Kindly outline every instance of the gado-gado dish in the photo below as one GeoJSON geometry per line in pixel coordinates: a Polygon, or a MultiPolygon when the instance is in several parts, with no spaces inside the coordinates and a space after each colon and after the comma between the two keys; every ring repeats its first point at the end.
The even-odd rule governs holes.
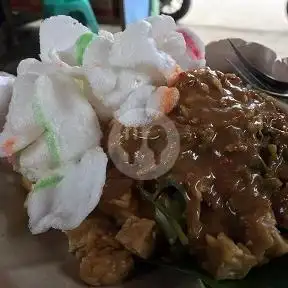
{"type": "Polygon", "coordinates": [[[1,81],[2,97],[1,110],[6,117],[0,139],[1,157],[7,158],[14,170],[23,176],[23,183],[29,192],[26,202],[30,229],[33,234],[41,233],[53,228],[61,230],[67,235],[70,250],[80,262],[80,277],[90,285],[111,285],[122,282],[131,272],[137,259],[159,259],[172,262],[188,255],[193,256],[202,268],[218,279],[242,279],[252,269],[288,252],[288,244],[282,231],[288,228],[288,141],[287,112],[281,110],[272,98],[247,88],[237,76],[214,71],[205,66],[203,43],[190,31],[177,28],[172,18],[165,16],[152,17],[130,26],[125,31],[113,35],[103,30],[96,35],[70,17],[60,16],[46,19],[40,27],[41,61],[26,58],[19,65],[16,78],[4,74],[1,81]]]}

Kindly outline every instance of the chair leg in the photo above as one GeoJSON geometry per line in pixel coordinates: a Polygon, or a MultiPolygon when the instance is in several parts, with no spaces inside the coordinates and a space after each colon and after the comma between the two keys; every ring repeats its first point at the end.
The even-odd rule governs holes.
{"type": "Polygon", "coordinates": [[[160,1],[158,0],[150,0],[150,11],[149,11],[151,16],[156,16],[160,14],[160,1]]]}

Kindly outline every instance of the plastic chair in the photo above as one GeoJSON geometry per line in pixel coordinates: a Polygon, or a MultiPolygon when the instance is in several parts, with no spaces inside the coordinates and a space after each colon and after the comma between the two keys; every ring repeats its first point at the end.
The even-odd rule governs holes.
{"type": "Polygon", "coordinates": [[[150,16],[156,16],[160,14],[160,1],[158,0],[151,0],[150,3],[150,16]]]}
{"type": "Polygon", "coordinates": [[[44,17],[46,18],[57,15],[68,15],[76,19],[84,25],[90,28],[93,32],[98,33],[99,29],[99,26],[92,8],[89,0],[43,0],[44,17]]]}

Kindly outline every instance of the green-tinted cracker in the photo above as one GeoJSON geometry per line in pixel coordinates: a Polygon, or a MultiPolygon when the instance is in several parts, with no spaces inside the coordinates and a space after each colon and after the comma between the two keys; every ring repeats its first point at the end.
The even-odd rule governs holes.
{"type": "Polygon", "coordinates": [[[59,182],[63,179],[63,176],[58,175],[54,175],[40,180],[34,185],[33,190],[34,191],[41,190],[39,189],[51,188],[56,187],[59,182]]]}
{"type": "Polygon", "coordinates": [[[43,113],[40,105],[36,99],[35,99],[33,103],[33,110],[35,119],[38,124],[44,128],[46,141],[50,155],[53,160],[54,164],[57,165],[60,163],[60,151],[55,134],[51,125],[48,121],[47,122],[43,113]]]}
{"type": "Polygon", "coordinates": [[[86,33],[82,35],[81,35],[76,42],[76,59],[77,63],[79,66],[82,65],[83,61],[83,56],[86,49],[89,44],[93,39],[95,35],[96,34],[90,33],[86,33]]]}

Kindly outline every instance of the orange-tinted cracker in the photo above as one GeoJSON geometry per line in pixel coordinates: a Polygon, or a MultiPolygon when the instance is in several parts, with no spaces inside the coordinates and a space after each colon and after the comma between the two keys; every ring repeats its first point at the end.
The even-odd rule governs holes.
{"type": "Polygon", "coordinates": [[[169,88],[170,87],[174,85],[176,85],[174,84],[178,81],[179,75],[183,72],[184,72],[179,65],[176,65],[175,69],[169,76],[167,80],[167,84],[169,88]]]}
{"type": "Polygon", "coordinates": [[[160,111],[164,113],[165,114],[169,114],[167,113],[171,112],[178,102],[179,98],[179,94],[180,96],[178,89],[175,87],[170,88],[166,87],[160,87],[159,89],[163,90],[163,92],[161,91],[163,94],[160,101],[160,111]]]}

